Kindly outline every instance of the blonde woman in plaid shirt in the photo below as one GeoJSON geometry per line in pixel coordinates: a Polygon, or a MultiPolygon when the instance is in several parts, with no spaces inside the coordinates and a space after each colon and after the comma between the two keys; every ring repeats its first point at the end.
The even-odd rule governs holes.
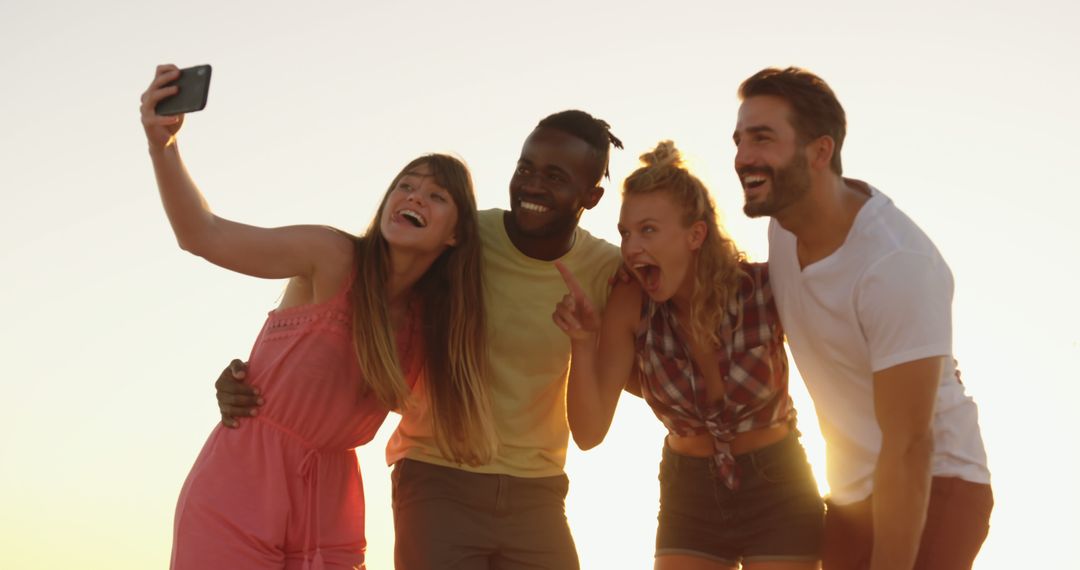
{"type": "Polygon", "coordinates": [[[795,414],[787,389],[787,361],[783,346],[783,333],[772,297],[766,265],[749,263],[720,229],[712,199],[702,182],[688,171],[672,141],[664,141],[641,158],[644,164],[625,181],[620,224],[623,260],[635,279],[616,284],[601,317],[570,272],[558,264],[570,292],[557,306],[552,319],[571,338],[573,355],[568,392],[568,417],[577,445],[586,450],[600,443],[606,434],[622,389],[642,395],[668,430],[660,471],[661,493],[655,569],[708,569],[797,570],[818,568],[824,507],[794,426],[795,414]]]}

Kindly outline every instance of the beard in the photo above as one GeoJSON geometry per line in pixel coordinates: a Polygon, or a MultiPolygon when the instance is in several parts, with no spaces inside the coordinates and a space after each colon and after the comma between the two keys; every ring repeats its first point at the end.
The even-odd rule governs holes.
{"type": "Polygon", "coordinates": [[[740,172],[740,179],[744,174],[752,172],[767,175],[771,183],[771,190],[760,202],[746,202],[743,209],[745,215],[752,218],[775,215],[798,200],[808,192],[810,185],[810,175],[807,158],[802,152],[796,151],[792,159],[778,169],[766,168],[747,168],[740,172]]]}

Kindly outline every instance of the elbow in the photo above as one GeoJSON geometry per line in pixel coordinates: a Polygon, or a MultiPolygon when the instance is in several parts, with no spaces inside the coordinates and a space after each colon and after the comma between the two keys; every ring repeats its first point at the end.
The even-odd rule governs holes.
{"type": "Polygon", "coordinates": [[[186,239],[178,235],[177,238],[177,243],[180,249],[196,256],[206,258],[206,248],[204,244],[199,241],[188,238],[186,239]]]}
{"type": "Polygon", "coordinates": [[[906,450],[908,456],[921,459],[925,458],[928,464],[932,457],[934,450],[934,436],[932,428],[927,429],[913,435],[908,442],[906,450]]]}
{"type": "Polygon", "coordinates": [[[882,450],[883,455],[890,455],[898,461],[911,467],[929,467],[932,459],[934,448],[934,437],[933,430],[928,427],[927,429],[915,431],[895,439],[891,442],[887,440],[883,441],[882,450]]]}
{"type": "Polygon", "coordinates": [[[602,442],[602,438],[592,437],[575,436],[574,437],[575,444],[583,451],[587,451],[595,447],[602,442]]]}
{"type": "Polygon", "coordinates": [[[182,250],[193,254],[198,255],[197,251],[198,249],[197,244],[193,242],[193,240],[184,237],[178,234],[176,237],[178,247],[182,250]]]}
{"type": "Polygon", "coordinates": [[[929,493],[930,483],[932,478],[933,466],[934,438],[931,429],[914,435],[903,449],[903,454],[899,468],[906,472],[913,490],[918,490],[925,493],[929,493]]]}
{"type": "Polygon", "coordinates": [[[218,224],[218,218],[206,211],[204,216],[169,216],[169,221],[178,245],[184,251],[204,258],[213,254],[212,250],[218,247],[218,243],[222,240],[221,229],[218,224]]]}
{"type": "Polygon", "coordinates": [[[606,434],[596,430],[581,428],[575,429],[571,428],[571,433],[575,443],[580,450],[587,451],[597,446],[603,441],[606,434]]]}
{"type": "Polygon", "coordinates": [[[932,424],[928,421],[925,425],[913,426],[903,435],[905,436],[902,440],[906,454],[917,455],[931,455],[934,447],[934,432],[932,424]]]}
{"type": "Polygon", "coordinates": [[[182,250],[205,259],[210,252],[212,240],[207,232],[189,230],[185,231],[177,230],[173,233],[175,233],[177,244],[182,250]]]}

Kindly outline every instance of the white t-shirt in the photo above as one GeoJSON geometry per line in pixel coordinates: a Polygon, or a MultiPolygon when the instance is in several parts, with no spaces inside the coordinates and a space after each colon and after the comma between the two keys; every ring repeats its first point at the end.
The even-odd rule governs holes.
{"type": "Polygon", "coordinates": [[[951,272],[931,240],[882,193],[870,187],[871,196],[858,213],[843,245],[827,257],[800,270],[796,250],[797,238],[772,219],[769,229],[769,271],[776,302],[794,360],[814,401],[827,450],[827,475],[833,502],[847,504],[867,498],[872,492],[873,476],[881,445],[881,434],[874,411],[873,373],[902,363],[935,356],[946,356],[936,399],[932,472],[934,476],[952,476],[978,483],[989,483],[990,476],[978,423],[977,407],[956,377],[952,351],[951,306],[954,286],[951,272]]]}

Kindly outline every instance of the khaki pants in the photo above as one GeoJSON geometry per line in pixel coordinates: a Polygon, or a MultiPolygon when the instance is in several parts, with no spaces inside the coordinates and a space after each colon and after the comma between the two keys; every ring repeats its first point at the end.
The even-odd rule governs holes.
{"type": "Polygon", "coordinates": [[[395,529],[395,566],[397,570],[577,570],[579,566],[576,551],[566,519],[564,505],[569,483],[565,475],[539,478],[525,478],[496,474],[482,474],[405,459],[395,465],[392,476],[395,529]]]}

